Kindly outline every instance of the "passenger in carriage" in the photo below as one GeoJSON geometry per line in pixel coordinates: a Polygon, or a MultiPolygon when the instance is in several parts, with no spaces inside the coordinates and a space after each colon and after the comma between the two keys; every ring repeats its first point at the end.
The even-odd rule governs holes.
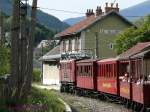
{"type": "Polygon", "coordinates": [[[143,84],[144,81],[142,76],[140,76],[136,83],[137,85],[142,84],[143,84]]]}
{"type": "Polygon", "coordinates": [[[150,74],[149,76],[145,76],[144,81],[145,84],[150,84],[150,74]]]}
{"type": "Polygon", "coordinates": [[[122,81],[125,82],[129,82],[129,74],[126,72],[123,77],[122,81]]]}

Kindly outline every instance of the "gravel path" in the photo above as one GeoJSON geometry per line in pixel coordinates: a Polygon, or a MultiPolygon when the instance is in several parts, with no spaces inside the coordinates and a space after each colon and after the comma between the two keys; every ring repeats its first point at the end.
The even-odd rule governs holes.
{"type": "Polygon", "coordinates": [[[58,91],[58,95],[64,100],[73,108],[73,112],[132,112],[132,111],[127,109],[122,105],[112,103],[101,101],[96,99],[86,98],[88,97],[83,97],[75,96],[70,94],[64,93],[59,93],[58,91]]]}

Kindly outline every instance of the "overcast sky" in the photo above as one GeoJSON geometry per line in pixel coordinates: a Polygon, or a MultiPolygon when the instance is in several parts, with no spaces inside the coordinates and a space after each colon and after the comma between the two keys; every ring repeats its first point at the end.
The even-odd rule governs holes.
{"type": "MultiPolygon", "coordinates": [[[[61,20],[67,19],[70,18],[84,16],[84,14],[80,14],[72,13],[74,14],[62,12],[58,11],[50,10],[49,9],[53,9],[62,10],[73,11],[78,12],[85,13],[88,8],[93,9],[95,10],[97,6],[102,6],[103,8],[105,7],[105,3],[107,2],[110,3],[115,1],[113,0],[38,0],[38,7],[41,7],[41,10],[57,17],[61,20]],[[48,9],[44,9],[44,8],[48,8],[48,9]]],[[[135,5],[144,1],[147,1],[145,0],[116,0],[116,3],[119,3],[119,7],[120,9],[124,9],[129,7],[135,5]]],[[[33,0],[29,0],[31,1],[33,0]]]]}

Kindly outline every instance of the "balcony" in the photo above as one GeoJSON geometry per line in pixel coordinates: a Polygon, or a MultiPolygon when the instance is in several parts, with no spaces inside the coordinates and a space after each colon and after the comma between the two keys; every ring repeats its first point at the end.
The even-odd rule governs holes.
{"type": "Polygon", "coordinates": [[[85,50],[70,51],[66,52],[62,52],[61,54],[61,58],[64,59],[80,59],[89,58],[93,58],[94,56],[92,50],[88,49],[83,49],[85,50]]]}

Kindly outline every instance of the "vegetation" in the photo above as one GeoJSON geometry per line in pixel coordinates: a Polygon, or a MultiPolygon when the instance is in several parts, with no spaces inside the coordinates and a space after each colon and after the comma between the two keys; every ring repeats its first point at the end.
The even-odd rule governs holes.
{"type": "Polygon", "coordinates": [[[34,69],[33,72],[33,82],[40,82],[41,80],[41,71],[38,69],[34,69]]]}
{"type": "MultiPolygon", "coordinates": [[[[38,10],[37,13],[37,17],[38,23],[48,27],[50,29],[57,30],[55,31],[60,31],[68,27],[69,25],[61,21],[57,18],[53,16],[43,12],[44,11],[38,10]]],[[[11,16],[12,12],[12,1],[14,0],[1,0],[1,4],[3,4],[1,7],[2,11],[8,15],[11,16]]],[[[29,6],[30,7],[29,10],[31,10],[31,7],[29,6]]],[[[27,11],[30,12],[32,11],[27,11]]]]}
{"type": "Polygon", "coordinates": [[[115,41],[116,45],[115,43],[115,50],[116,50],[118,54],[120,54],[130,48],[135,45],[139,42],[145,42],[150,41],[150,16],[148,16],[142,21],[144,22],[139,21],[139,23],[137,22],[139,26],[138,28],[133,28],[133,27],[126,30],[117,36],[117,39],[115,41]]]}
{"type": "Polygon", "coordinates": [[[18,103],[18,106],[17,104],[11,107],[8,107],[10,108],[0,105],[0,106],[4,108],[0,108],[0,112],[12,112],[12,110],[18,111],[21,112],[64,112],[65,108],[64,104],[59,100],[57,95],[56,95],[54,91],[44,90],[42,89],[32,88],[30,96],[25,100],[18,103]]]}
{"type": "MultiPolygon", "coordinates": [[[[53,30],[45,26],[38,23],[37,24],[35,34],[34,38],[35,37],[34,47],[35,46],[39,43],[42,41],[40,40],[48,40],[48,39],[52,40],[54,36],[57,32],[56,30],[53,30]]],[[[4,25],[5,27],[4,26],[5,32],[10,33],[11,29],[11,24],[12,16],[9,17],[5,15],[4,17],[5,17],[4,25]]],[[[11,35],[7,35],[6,39],[8,42],[9,43],[10,43],[10,39],[11,41],[10,36],[11,35]]]]}
{"type": "Polygon", "coordinates": [[[5,47],[0,47],[0,76],[10,73],[10,49],[5,47]]]}

